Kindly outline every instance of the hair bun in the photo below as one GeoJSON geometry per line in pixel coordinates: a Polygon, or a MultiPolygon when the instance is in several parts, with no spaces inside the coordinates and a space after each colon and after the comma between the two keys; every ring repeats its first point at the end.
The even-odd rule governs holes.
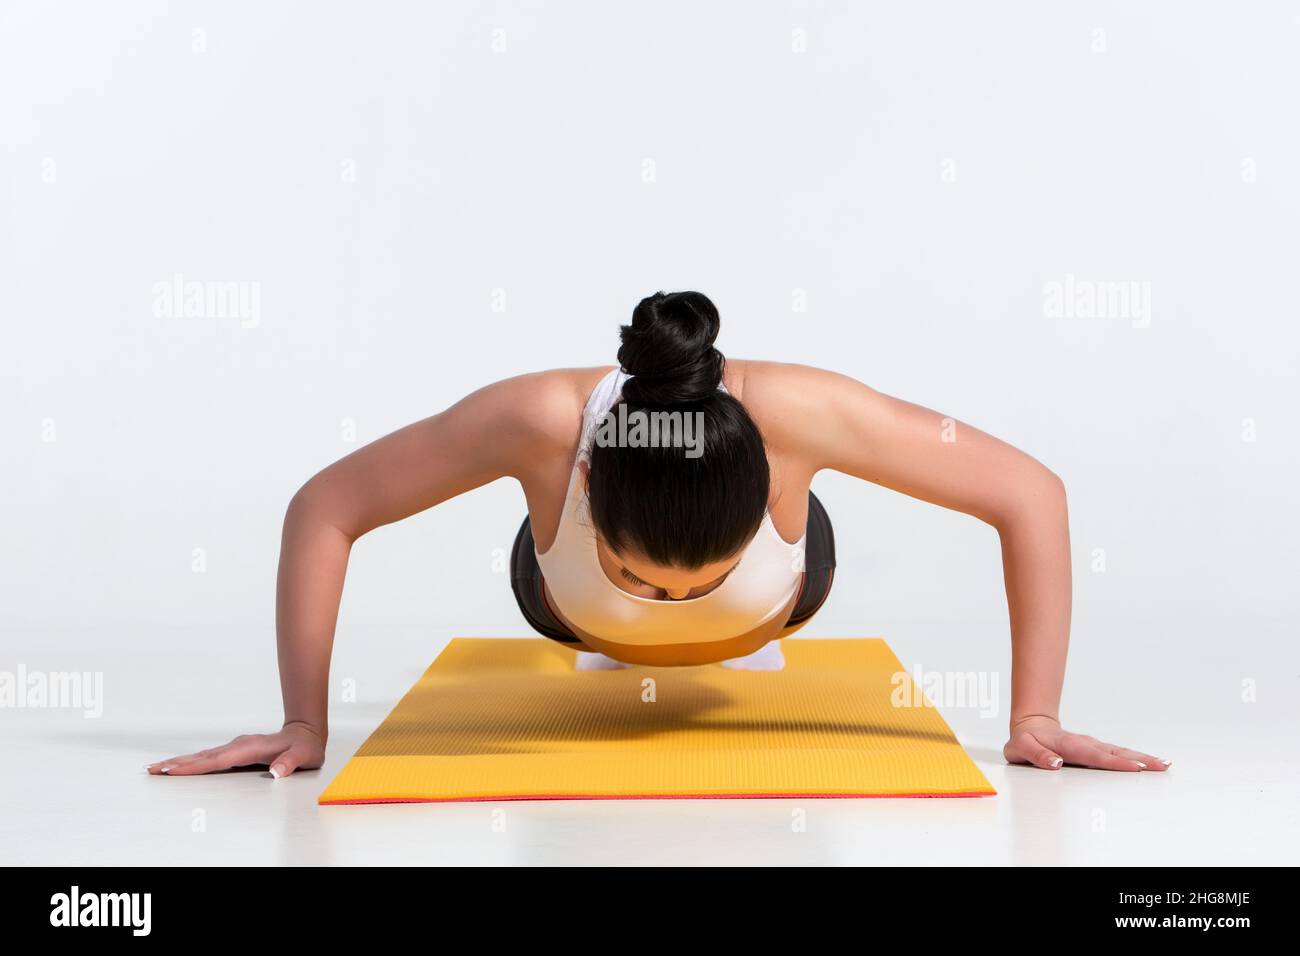
{"type": "Polygon", "coordinates": [[[641,300],[634,311],[631,324],[622,326],[618,359],[623,370],[633,377],[624,384],[623,395],[628,402],[648,406],[662,406],[700,401],[714,394],[722,380],[724,357],[713,345],[720,329],[720,317],[714,304],[703,293],[687,291],[668,294],[658,292],[641,300]]]}

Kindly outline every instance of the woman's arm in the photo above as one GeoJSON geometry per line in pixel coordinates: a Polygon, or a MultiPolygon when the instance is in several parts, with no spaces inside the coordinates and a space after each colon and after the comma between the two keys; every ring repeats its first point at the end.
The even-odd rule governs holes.
{"type": "Polygon", "coordinates": [[[503,381],[477,391],[441,413],[401,429],[354,452],[315,475],[292,498],[284,520],[277,586],[276,628],[285,724],[278,733],[240,737],[221,747],[152,764],[149,772],[179,775],[211,772],[231,767],[266,763],[277,777],[322,764],[328,731],[328,683],[334,633],[351,545],[366,532],[417,513],[504,476],[527,479],[529,471],[571,451],[565,441],[575,441],[580,402],[565,373],[543,373],[503,381]]]}
{"type": "Polygon", "coordinates": [[[1033,457],[977,429],[936,412],[882,394],[846,376],[800,366],[761,365],[746,373],[745,394],[770,406],[777,396],[795,396],[792,403],[763,412],[765,435],[806,463],[810,474],[827,467],[978,518],[999,532],[1012,638],[1012,682],[1009,739],[1004,752],[1008,760],[1056,770],[1063,762],[1116,770],[1163,770],[1169,765],[1160,759],[1060,730],[1059,713],[1071,622],[1071,562],[1066,495],[1062,480],[1033,457]],[[770,386],[758,383],[767,376],[774,377],[770,386]]]}

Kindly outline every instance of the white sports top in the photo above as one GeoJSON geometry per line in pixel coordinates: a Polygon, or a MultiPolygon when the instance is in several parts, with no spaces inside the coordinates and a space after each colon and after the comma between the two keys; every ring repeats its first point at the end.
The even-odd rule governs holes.
{"type": "Polygon", "coordinates": [[[610,580],[600,565],[580,463],[590,461],[590,448],[600,421],[620,397],[626,374],[615,368],[599,382],[584,409],[581,436],[556,537],[548,551],[536,555],[553,600],[565,618],[582,631],[609,642],[642,645],[687,644],[731,639],[754,630],[785,609],[800,588],[806,533],[794,544],[780,538],[768,513],[735,568],[716,588],[698,597],[679,600],[658,600],[630,594],[610,580]]]}

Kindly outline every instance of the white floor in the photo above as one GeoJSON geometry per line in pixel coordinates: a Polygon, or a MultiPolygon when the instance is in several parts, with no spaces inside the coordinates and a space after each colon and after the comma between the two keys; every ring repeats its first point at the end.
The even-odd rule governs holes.
{"type": "MultiPolygon", "coordinates": [[[[610,801],[318,807],[319,792],[437,651],[409,635],[391,635],[341,653],[334,672],[355,675],[358,701],[337,704],[326,767],[278,781],[259,771],[186,778],[149,777],[143,764],[265,728],[276,716],[277,695],[270,647],[251,678],[248,659],[224,659],[218,642],[196,633],[176,633],[173,650],[130,653],[130,634],[104,643],[104,716],[52,709],[0,709],[0,861],[7,864],[822,864],[1295,864],[1300,858],[1300,774],[1297,768],[1297,660],[1282,623],[1255,622],[1232,636],[1221,622],[1181,628],[1117,628],[1085,645],[1076,637],[1066,715],[1079,730],[1166,756],[1175,762],[1168,774],[1121,775],[1069,769],[1054,774],[1004,765],[1000,756],[1005,713],[989,719],[970,708],[945,707],[945,715],[1000,795],[984,799],[676,801],[610,801]],[[1242,700],[1242,681],[1255,681],[1257,700],[1242,700]]],[[[965,645],[959,628],[949,625],[890,639],[906,666],[968,668],[989,651],[991,636],[982,633],[965,645]]],[[[68,636],[27,634],[21,648],[6,646],[0,668],[60,669],[60,655],[43,652],[68,636]]]]}

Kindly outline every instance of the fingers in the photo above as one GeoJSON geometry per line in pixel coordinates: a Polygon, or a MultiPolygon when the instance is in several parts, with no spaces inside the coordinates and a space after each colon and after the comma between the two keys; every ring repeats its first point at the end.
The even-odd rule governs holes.
{"type": "Polygon", "coordinates": [[[1011,763],[1026,763],[1045,770],[1059,770],[1064,761],[1061,756],[1041,743],[1038,739],[1028,732],[1023,732],[1013,737],[1004,748],[1004,757],[1011,763]]]}
{"type": "Polygon", "coordinates": [[[177,763],[181,761],[191,760],[206,755],[208,751],[203,752],[179,756],[156,762],[146,766],[147,772],[151,774],[159,774],[164,772],[163,768],[177,763]]]}
{"type": "Polygon", "coordinates": [[[262,737],[239,737],[225,745],[196,753],[173,758],[150,765],[147,769],[150,774],[162,774],[174,776],[209,773],[234,767],[265,762],[274,753],[269,751],[262,737]]]}
{"type": "Polygon", "coordinates": [[[1144,764],[1145,771],[1162,772],[1166,770],[1172,765],[1171,761],[1138,751],[1103,742],[1101,746],[1107,750],[1110,754],[1144,764]]]}
{"type": "Polygon", "coordinates": [[[1141,761],[1111,753],[1107,746],[1092,738],[1070,734],[1060,744],[1062,754],[1068,762],[1074,765],[1092,768],[1124,772],[1139,772],[1147,768],[1145,761],[1141,761]]]}

